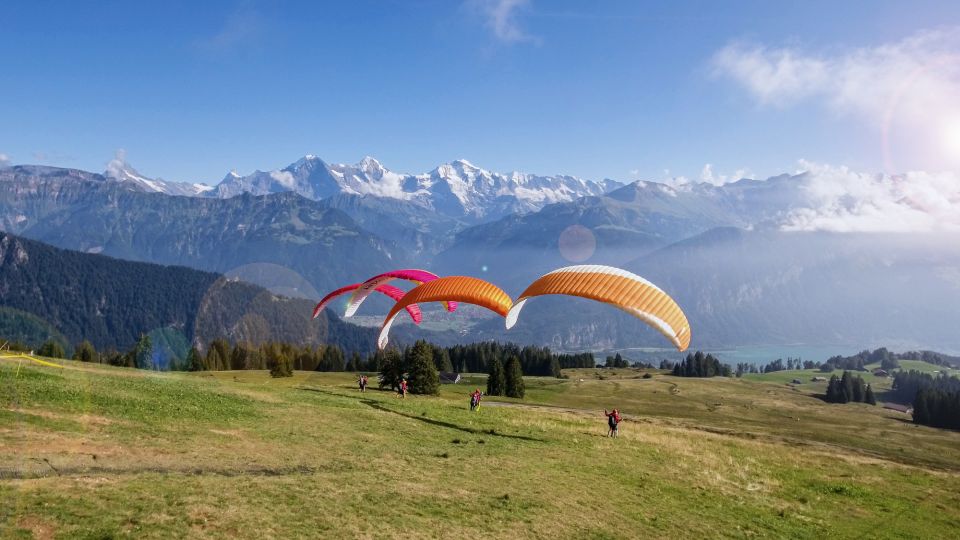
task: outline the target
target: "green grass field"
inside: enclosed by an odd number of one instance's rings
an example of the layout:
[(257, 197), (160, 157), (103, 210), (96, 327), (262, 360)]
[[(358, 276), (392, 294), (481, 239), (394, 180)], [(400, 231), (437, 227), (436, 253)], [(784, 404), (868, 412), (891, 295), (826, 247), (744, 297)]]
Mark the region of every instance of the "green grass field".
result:
[[(644, 538), (649, 537), (948, 538), (960, 531), (960, 433), (915, 426), (906, 415), (860, 404), (830, 405), (813, 396), (815, 385), (787, 386), (775, 380), (681, 379), (655, 372), (646, 380), (638, 370), (569, 370), (567, 380), (529, 378), (527, 400), (486, 401), (477, 414), (468, 411), (467, 393), (484, 380), (474, 375), (459, 385), (444, 386), (440, 396), (399, 399), (389, 392), (358, 393), (349, 374), (298, 373), (289, 379), (272, 379), (264, 372), (164, 374), (63, 362), (64, 370), (0, 359), (0, 538), (200, 537), (243, 538), (466, 538)], [(620, 439), (608, 439), (601, 408), (619, 407), (627, 416)]]

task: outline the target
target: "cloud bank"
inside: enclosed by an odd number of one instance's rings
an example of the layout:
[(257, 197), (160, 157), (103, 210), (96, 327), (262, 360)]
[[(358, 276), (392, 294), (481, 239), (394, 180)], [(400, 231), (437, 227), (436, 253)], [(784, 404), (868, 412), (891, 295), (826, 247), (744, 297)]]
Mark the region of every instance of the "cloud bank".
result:
[(868, 47), (817, 53), (798, 47), (772, 47), (760, 44), (739, 42), (728, 44), (714, 55), (711, 62), (714, 75), (732, 80), (745, 90), (761, 107), (789, 107), (804, 102), (818, 102), (836, 116), (855, 118), (880, 132), (884, 164), (890, 172), (899, 172), (892, 160), (894, 154), (919, 160), (927, 168), (934, 164), (950, 169), (960, 164), (960, 26), (919, 32), (899, 41)]
[(734, 43), (728, 45), (715, 54), (712, 63), (716, 74), (730, 78), (741, 85), (760, 103), (765, 105), (786, 106), (814, 96), (824, 97), (835, 110), (858, 114), (879, 122), (892, 105), (911, 116), (926, 118), (939, 113), (945, 108), (958, 109), (957, 96), (960, 91), (960, 28), (922, 31), (898, 42), (828, 54), (814, 54), (798, 48), (774, 48), (756, 44)]
[(801, 167), (806, 170), (803, 176), (803, 187), (807, 200), (789, 212), (782, 228), (791, 231), (876, 232), (960, 232), (960, 176), (956, 173), (942, 173), (912, 172), (900, 175), (865, 174), (841, 167), (801, 161)]
[(0, 153), (0, 167), (6, 167), (11, 165), (11, 161), (10, 156), (4, 153)]

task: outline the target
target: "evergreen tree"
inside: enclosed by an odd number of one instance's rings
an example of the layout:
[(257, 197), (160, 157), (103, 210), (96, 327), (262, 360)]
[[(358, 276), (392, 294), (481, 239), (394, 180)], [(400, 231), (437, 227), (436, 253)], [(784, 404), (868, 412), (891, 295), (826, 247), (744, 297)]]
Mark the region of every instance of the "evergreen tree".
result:
[(92, 344), (88, 340), (84, 340), (79, 344), (77, 345), (72, 359), (84, 362), (93, 362), (97, 361), (97, 354)]
[(380, 383), (381, 388), (388, 385), (391, 389), (398, 389), (400, 380), (405, 372), (402, 358), (399, 352), (396, 348), (392, 347), (382, 352), (380, 362), (381, 363), (380, 374), (381, 378)]
[(228, 360), (222, 356), (219, 348), (211, 346), (208, 351), (205, 359), (206, 369), (213, 371), (219, 371), (224, 370)]
[(498, 358), (495, 358), (490, 364), (487, 385), (487, 395), (495, 396), (504, 395), (505, 389), (505, 375), (503, 367)]
[(865, 402), (865, 397), (866, 391), (865, 384), (863, 380), (859, 375), (853, 379), (853, 392), (852, 401), (859, 403)]
[(556, 356), (552, 356), (550, 363), (550, 375), (556, 378), (560, 378), (562, 375), (562, 371), (561, 364), (559, 360)]
[(248, 349), (240, 343), (237, 343), (233, 348), (230, 354), (229, 359), (230, 369), (237, 370), (249, 369), (247, 360), (248, 354)]
[(913, 419), (916, 424), (930, 424), (931, 421), (930, 412), (928, 408), (928, 390), (924, 389), (918, 391), (913, 403)]
[(149, 334), (143, 334), (134, 347), (132, 356), (134, 367), (141, 369), (153, 369), (154, 365), (152, 355), (153, 357), (153, 348), (152, 341)]
[(349, 365), (349, 371), (356, 372), (362, 371), (362, 361), (359, 353), (355, 351), (351, 354), (351, 359)]
[(504, 379), (505, 387), (505, 395), (516, 398), (523, 398), (525, 394), (525, 386), (523, 378), (523, 374), (520, 361), (516, 356), (511, 356), (505, 367)]
[(842, 393), (840, 387), (840, 381), (836, 374), (831, 376), (828, 384), (826, 396), (826, 401), (832, 403), (838, 403), (842, 402)]
[(43, 343), (37, 352), (38, 355), (46, 357), (62, 359), (66, 356), (62, 347), (59, 343), (53, 340), (48, 340)]
[(441, 372), (445, 372), (449, 373), (454, 371), (449, 352), (446, 348), (440, 347), (433, 347), (433, 359), (437, 370)]
[(844, 371), (840, 379), (841, 403), (847, 403), (853, 400), (853, 385), (852, 376), (849, 371)]
[(289, 377), (293, 376), (292, 363), (289, 356), (276, 344), (271, 344), (264, 350), (271, 377)]
[(408, 350), (406, 356), (409, 369), (409, 380), (411, 393), (418, 394), (431, 395), (439, 393), (439, 376), (434, 361), (433, 349), (426, 341), (418, 340), (415, 345)]
[(216, 350), (215, 359), (217, 362), (215, 367), (210, 366), (210, 369), (219, 370), (227, 370), (231, 369), (230, 361), (231, 355), (231, 348), (229, 342), (225, 339), (221, 337), (214, 340), (210, 346), (210, 353), (208, 353), (208, 358), (213, 351)]
[(876, 405), (876, 400), (871, 385), (867, 385), (866, 388), (864, 401), (868, 404), (872, 405)]
[(188, 371), (203, 371), (204, 367), (203, 360), (199, 352), (195, 346), (190, 349), (188, 354), (186, 362)]

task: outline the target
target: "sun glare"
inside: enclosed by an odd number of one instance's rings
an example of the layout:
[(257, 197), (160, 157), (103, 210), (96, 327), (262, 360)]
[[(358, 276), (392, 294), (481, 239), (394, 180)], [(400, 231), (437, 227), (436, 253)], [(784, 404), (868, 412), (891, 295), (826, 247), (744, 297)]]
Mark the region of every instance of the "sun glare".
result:
[(945, 122), (940, 137), (941, 148), (948, 160), (955, 162), (960, 162), (960, 117), (955, 117)]

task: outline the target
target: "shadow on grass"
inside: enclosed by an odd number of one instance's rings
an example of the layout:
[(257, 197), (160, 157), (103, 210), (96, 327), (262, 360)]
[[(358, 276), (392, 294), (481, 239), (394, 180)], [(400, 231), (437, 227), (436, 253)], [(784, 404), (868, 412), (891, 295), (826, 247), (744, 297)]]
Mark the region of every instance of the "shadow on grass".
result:
[[(389, 408), (374, 400), (370, 399), (362, 399), (362, 395), (349, 395), (331, 391), (315, 387), (298, 387), (302, 390), (343, 398), (356, 399), (361, 403), (378, 410), (395, 414), (432, 425), (460, 431), (466, 433), (477, 435), (489, 435), (498, 437), (537, 442), (547, 442), (543, 439), (520, 435), (513, 435), (500, 433), (493, 429), (483, 430), (466, 427), (451, 423), (411, 414)], [(387, 390), (376, 391), (382, 393), (394, 393)]]
[(433, 419), (423, 416), (418, 416), (388, 408), (373, 400), (363, 399), (360, 402), (374, 409), (395, 414), (432, 425), (452, 429), (471, 434), (478, 435), (488, 435), (505, 438), (537, 442), (547, 442), (543, 439), (520, 435), (513, 435), (500, 433), (493, 429), (485, 430), (470, 428), (443, 421)]

